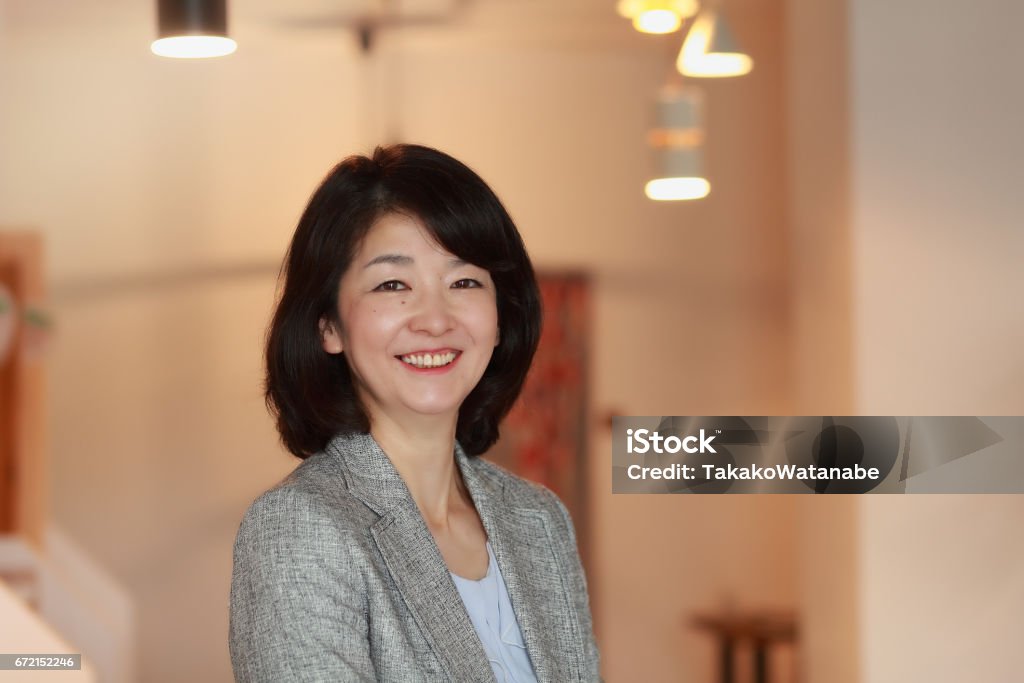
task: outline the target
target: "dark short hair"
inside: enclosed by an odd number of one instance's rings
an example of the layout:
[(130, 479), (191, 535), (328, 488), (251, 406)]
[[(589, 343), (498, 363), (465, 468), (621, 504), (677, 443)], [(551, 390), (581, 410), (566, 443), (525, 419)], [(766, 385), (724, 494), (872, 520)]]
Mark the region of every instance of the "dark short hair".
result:
[(302, 459), (319, 451), (338, 433), (368, 433), (370, 420), (360, 402), (344, 354), (331, 355), (322, 348), (319, 322), (322, 317), (337, 323), (337, 301), (340, 280), (370, 228), (382, 216), (396, 211), (419, 219), (440, 245), (457, 257), (489, 271), (495, 286), (500, 340), (483, 375), (460, 407), (455, 437), (469, 455), (480, 455), (497, 440), (499, 422), (509, 411), (520, 392), (539, 340), (541, 325), (540, 297), (533, 268), (518, 230), (497, 196), (475, 172), (459, 161), (435, 149), (417, 145), (403, 144), (376, 148), (372, 156), (350, 156), (333, 168), (314, 192), (299, 221), (282, 266), (283, 285), (267, 336), (265, 399), (286, 449)]

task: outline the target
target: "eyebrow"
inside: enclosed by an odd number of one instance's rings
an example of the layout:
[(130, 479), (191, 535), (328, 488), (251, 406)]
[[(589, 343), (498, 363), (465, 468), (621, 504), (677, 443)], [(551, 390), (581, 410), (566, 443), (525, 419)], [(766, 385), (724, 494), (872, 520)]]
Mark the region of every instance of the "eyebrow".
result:
[(375, 265), (383, 264), (406, 265), (412, 264), (413, 260), (411, 257), (399, 254), (383, 254), (375, 257), (362, 266), (365, 269)]
[[(375, 265), (384, 264), (389, 264), (403, 266), (411, 265), (414, 261), (412, 257), (401, 254), (383, 254), (375, 257), (363, 265), (363, 270)], [(452, 257), (448, 262), (449, 269), (450, 269), (470, 264), (468, 262), (457, 257)]]

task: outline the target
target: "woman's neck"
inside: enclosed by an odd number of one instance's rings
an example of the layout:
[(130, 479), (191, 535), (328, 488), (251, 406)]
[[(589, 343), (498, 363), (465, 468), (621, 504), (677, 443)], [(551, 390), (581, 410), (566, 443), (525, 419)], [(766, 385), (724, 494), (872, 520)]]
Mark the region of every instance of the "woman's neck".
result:
[(423, 420), (414, 425), (399, 424), (385, 419), (376, 419), (372, 421), (371, 434), (391, 461), (409, 489), (412, 496), (430, 528), (443, 528), (447, 526), (450, 511), (466, 503), (459, 471), (454, 458), (455, 433), (456, 421)]

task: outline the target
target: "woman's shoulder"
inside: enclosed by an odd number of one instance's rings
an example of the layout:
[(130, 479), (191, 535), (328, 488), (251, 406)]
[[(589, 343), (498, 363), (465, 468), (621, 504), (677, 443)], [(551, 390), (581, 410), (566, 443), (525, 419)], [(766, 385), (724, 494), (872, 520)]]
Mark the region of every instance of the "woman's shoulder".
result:
[(248, 527), (256, 526), (264, 530), (277, 528), (281, 533), (292, 533), (301, 535), (320, 534), (326, 529), (338, 534), (357, 532), (372, 524), (375, 519), (349, 492), (342, 472), (336, 461), (328, 453), (320, 452), (304, 460), (282, 480), (262, 493), (250, 504), (243, 518), (240, 534)]

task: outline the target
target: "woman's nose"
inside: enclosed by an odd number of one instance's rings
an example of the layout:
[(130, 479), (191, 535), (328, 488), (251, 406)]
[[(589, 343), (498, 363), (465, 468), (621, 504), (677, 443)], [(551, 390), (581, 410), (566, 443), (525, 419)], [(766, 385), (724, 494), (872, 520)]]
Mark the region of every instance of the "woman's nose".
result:
[(418, 299), (416, 309), (409, 324), (414, 331), (423, 331), (435, 336), (439, 336), (454, 328), (454, 318), (452, 314), (450, 303), (447, 299), (444, 292), (424, 292)]

